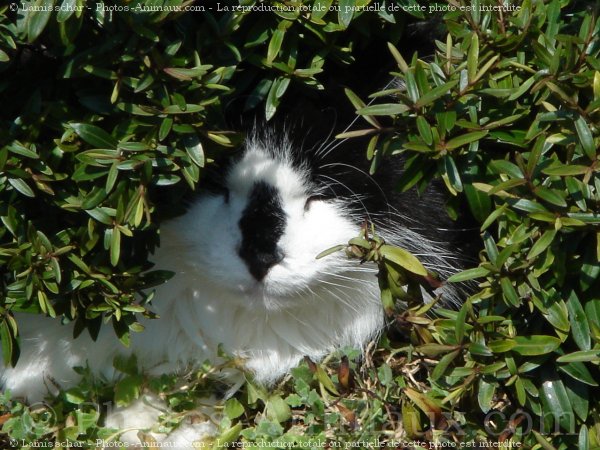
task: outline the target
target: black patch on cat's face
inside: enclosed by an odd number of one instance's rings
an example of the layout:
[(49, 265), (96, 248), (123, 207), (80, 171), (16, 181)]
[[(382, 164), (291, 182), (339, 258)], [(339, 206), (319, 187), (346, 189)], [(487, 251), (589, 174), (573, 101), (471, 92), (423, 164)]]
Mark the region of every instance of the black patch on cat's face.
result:
[(276, 188), (262, 181), (255, 183), (249, 197), (247, 205), (238, 224), (242, 235), (242, 241), (238, 254), (244, 261), (249, 271), (257, 281), (261, 281), (266, 275), (271, 267), (280, 262), (284, 255), (277, 245), (284, 231), (286, 223), (286, 217), (282, 207), (282, 200)]

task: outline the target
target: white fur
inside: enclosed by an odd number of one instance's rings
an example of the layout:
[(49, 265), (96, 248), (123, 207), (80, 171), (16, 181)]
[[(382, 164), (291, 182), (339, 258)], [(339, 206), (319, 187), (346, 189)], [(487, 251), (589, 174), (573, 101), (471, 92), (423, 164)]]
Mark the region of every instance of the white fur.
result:
[[(207, 359), (217, 361), (217, 346), (222, 343), (226, 350), (241, 358), (259, 381), (269, 384), (284, 375), (306, 355), (317, 360), (333, 349), (343, 346), (363, 347), (382, 328), (383, 320), (374, 268), (360, 265), (340, 253), (316, 260), (315, 256), (323, 250), (347, 241), (358, 234), (358, 227), (344, 209), (343, 202), (314, 200), (306, 210), (305, 205), (310, 188), (306, 175), (288, 161), (286, 147), (273, 153), (254, 140), (239, 162), (232, 167), (226, 182), (230, 192), (228, 203), (222, 196), (203, 195), (192, 205), (187, 214), (161, 226), (161, 246), (155, 257), (159, 268), (176, 271), (174, 278), (157, 290), (153, 308), (161, 317), (157, 320), (143, 320), (145, 332), (133, 334), (130, 348), (126, 349), (118, 343), (110, 327), (103, 327), (96, 343), (85, 334), (73, 341), (71, 326), (61, 326), (58, 321), (32, 315), (18, 314), (23, 350), (16, 368), (5, 369), (0, 381), (13, 395), (26, 397), (31, 401), (39, 401), (48, 389), (67, 388), (77, 382), (78, 377), (71, 367), (88, 364), (95, 373), (110, 379), (115, 376), (111, 361), (118, 354), (135, 353), (144, 369), (150, 373), (174, 372)], [(287, 219), (285, 230), (278, 244), (286, 257), (270, 270), (263, 282), (256, 282), (237, 253), (242, 236), (238, 224), (253, 185), (258, 181), (264, 181), (278, 189)], [(157, 405), (137, 401), (128, 409), (117, 409), (108, 418), (108, 423), (122, 428), (149, 428), (157, 417)], [(168, 438), (178, 442), (177, 448), (191, 448), (191, 441), (210, 431), (205, 427), (191, 426)], [(129, 433), (125, 438), (135, 443), (136, 438)]]

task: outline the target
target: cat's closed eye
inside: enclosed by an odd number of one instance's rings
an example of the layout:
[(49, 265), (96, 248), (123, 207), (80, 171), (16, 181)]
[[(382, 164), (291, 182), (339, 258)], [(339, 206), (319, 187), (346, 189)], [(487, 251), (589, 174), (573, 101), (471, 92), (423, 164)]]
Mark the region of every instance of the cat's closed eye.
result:
[(230, 192), (228, 188), (224, 186), (218, 186), (218, 188), (214, 189), (216, 195), (221, 196), (223, 199), (224, 204), (229, 204), (230, 196)]
[(332, 197), (322, 194), (315, 194), (311, 195), (307, 198), (304, 206), (304, 210), (307, 211), (310, 209), (311, 205), (312, 204), (317, 201), (326, 201), (331, 199)]

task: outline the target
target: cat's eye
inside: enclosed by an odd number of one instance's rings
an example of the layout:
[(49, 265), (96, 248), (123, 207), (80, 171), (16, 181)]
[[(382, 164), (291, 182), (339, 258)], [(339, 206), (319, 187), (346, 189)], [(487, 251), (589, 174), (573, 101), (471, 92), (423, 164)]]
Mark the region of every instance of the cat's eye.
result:
[(230, 193), (229, 189), (223, 186), (219, 186), (219, 187), (216, 193), (224, 198), (223, 199), (223, 200), (225, 204), (228, 204), (230, 199)]
[(307, 211), (310, 207), (313, 202), (318, 201), (323, 201), (328, 199), (328, 197), (322, 194), (315, 194), (310, 196), (306, 199), (306, 201), (304, 206), (304, 210)]

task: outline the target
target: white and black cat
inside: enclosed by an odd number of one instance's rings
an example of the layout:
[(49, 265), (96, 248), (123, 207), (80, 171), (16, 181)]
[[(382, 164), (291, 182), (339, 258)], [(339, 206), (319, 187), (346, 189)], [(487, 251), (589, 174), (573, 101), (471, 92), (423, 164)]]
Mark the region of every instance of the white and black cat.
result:
[[(452, 244), (451, 224), (443, 210), (443, 196), (432, 187), (422, 197), (413, 192), (401, 194), (392, 189), (398, 171), (397, 162), (387, 161), (373, 179), (364, 171), (364, 150), (360, 145), (305, 150), (285, 137), (262, 132), (262, 137), (249, 138), (241, 155), (215, 178), (212, 189), (204, 189), (194, 198), (185, 214), (161, 225), (161, 245), (154, 258), (159, 268), (175, 271), (175, 276), (157, 290), (152, 306), (161, 319), (142, 321), (146, 331), (133, 334), (130, 349), (121, 346), (112, 330), (104, 328), (95, 342), (85, 333), (73, 341), (72, 327), (38, 315), (19, 314), (22, 353), (15, 368), (5, 368), (0, 378), (3, 388), (30, 401), (40, 401), (49, 389), (68, 388), (79, 380), (72, 367), (89, 365), (93, 372), (109, 378), (115, 376), (112, 363), (116, 355), (135, 353), (148, 374), (172, 373), (210, 359), (216, 362), (218, 345), (241, 359), (258, 381), (268, 384), (280, 378), (307, 356), (316, 361), (336, 348), (347, 346), (362, 348), (382, 331), (384, 321), (375, 267), (348, 258), (342, 251), (317, 260), (318, 253), (356, 237), (365, 218), (371, 220), (387, 242), (411, 250), (427, 267), (445, 277), (460, 270), (460, 258)], [(112, 411), (106, 424), (123, 429), (152, 427), (164, 405), (152, 397)], [(171, 435), (161, 437), (179, 449), (193, 448), (191, 443), (212, 430), (208, 424), (186, 424)], [(439, 291), (447, 302), (460, 302), (460, 293), (445, 284)], [(121, 439), (137, 443), (136, 432), (129, 432)]]

